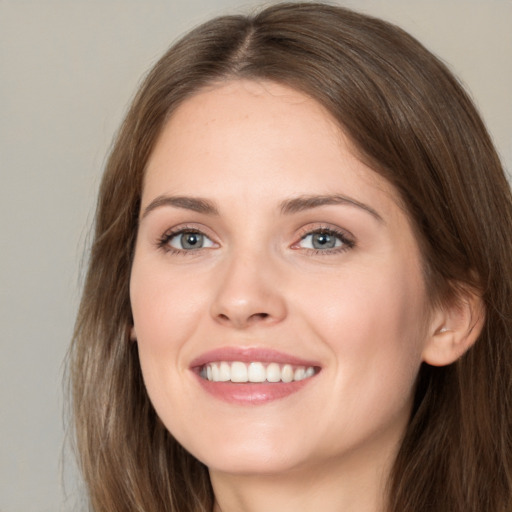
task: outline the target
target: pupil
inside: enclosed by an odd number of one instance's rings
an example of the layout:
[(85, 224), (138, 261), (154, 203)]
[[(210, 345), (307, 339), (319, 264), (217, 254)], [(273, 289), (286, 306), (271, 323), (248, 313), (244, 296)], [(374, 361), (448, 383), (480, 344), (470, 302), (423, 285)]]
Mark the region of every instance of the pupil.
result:
[(182, 245), (184, 249), (190, 249), (197, 248), (202, 246), (202, 235), (197, 233), (188, 233), (182, 236)]
[(313, 247), (316, 248), (334, 248), (336, 242), (335, 238), (328, 234), (324, 233), (313, 234)]

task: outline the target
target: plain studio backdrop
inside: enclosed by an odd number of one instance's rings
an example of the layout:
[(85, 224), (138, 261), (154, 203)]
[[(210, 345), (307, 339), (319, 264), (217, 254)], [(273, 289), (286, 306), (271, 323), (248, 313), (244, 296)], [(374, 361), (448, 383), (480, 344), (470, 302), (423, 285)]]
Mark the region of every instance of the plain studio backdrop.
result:
[[(250, 12), (258, 2), (227, 0), (0, 0), (0, 143), (1, 197), (0, 308), (1, 320), (0, 399), (0, 512), (52, 512), (81, 510), (80, 485), (70, 450), (65, 447), (66, 418), (63, 385), (64, 362), (78, 303), (84, 251), (94, 211), (95, 197), (102, 168), (113, 136), (140, 80), (171, 42), (197, 24), (217, 14)], [(469, 89), (490, 130), (507, 169), (512, 171), (512, 0), (349, 0), (339, 3), (398, 23), (443, 58)]]

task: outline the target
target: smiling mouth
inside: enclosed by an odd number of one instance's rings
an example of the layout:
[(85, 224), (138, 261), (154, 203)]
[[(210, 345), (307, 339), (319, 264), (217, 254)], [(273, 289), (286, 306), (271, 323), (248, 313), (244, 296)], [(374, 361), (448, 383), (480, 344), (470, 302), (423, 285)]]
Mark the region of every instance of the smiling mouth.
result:
[(199, 376), (206, 381), (213, 382), (252, 383), (287, 383), (296, 382), (311, 378), (318, 373), (319, 368), (314, 366), (304, 366), (288, 364), (281, 364), (274, 362), (267, 363), (259, 362), (251, 362), (247, 363), (239, 361), (219, 361), (206, 364), (200, 368)]

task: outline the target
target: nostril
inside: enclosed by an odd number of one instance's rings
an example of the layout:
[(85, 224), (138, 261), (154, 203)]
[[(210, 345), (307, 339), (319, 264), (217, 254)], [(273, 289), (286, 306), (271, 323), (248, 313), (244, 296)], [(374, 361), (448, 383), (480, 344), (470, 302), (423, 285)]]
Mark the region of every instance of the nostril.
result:
[(250, 319), (258, 320), (262, 320), (265, 319), (269, 317), (269, 314), (267, 313), (256, 313), (252, 315), (251, 314)]
[(256, 313), (248, 315), (244, 318), (240, 318), (236, 315), (231, 315), (223, 313), (218, 314), (217, 319), (224, 323), (230, 323), (232, 322), (236, 324), (240, 323), (247, 324), (257, 323), (260, 321), (264, 321), (271, 317), (270, 313), (266, 313)]

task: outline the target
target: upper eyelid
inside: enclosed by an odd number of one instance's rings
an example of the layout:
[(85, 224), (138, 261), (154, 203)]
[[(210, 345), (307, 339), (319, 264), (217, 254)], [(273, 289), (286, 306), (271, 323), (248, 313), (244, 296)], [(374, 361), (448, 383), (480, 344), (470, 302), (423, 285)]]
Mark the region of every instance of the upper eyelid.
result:
[(183, 224), (177, 224), (177, 225), (167, 229), (162, 233), (162, 236), (168, 236), (177, 235), (184, 232), (191, 232), (200, 233), (210, 238), (214, 236), (211, 231), (205, 226), (201, 224), (189, 223)]
[[(330, 224), (321, 223), (315, 226), (307, 225), (298, 229), (300, 237), (309, 235), (308, 234), (320, 232), (331, 232), (334, 234), (342, 234), (348, 236), (346, 237), (354, 238), (352, 234), (347, 230), (343, 228), (330, 225)], [(186, 232), (186, 231), (203, 233), (208, 236), (211, 231), (209, 228), (201, 224), (189, 223), (178, 224), (177, 225), (167, 229), (163, 233), (163, 235), (168, 234), (177, 234), (181, 232)]]
[(299, 236), (302, 238), (310, 234), (321, 232), (326, 232), (345, 237), (351, 240), (356, 240), (356, 237), (347, 229), (332, 225), (330, 224), (320, 223), (315, 226), (310, 224), (305, 226), (299, 230)]

